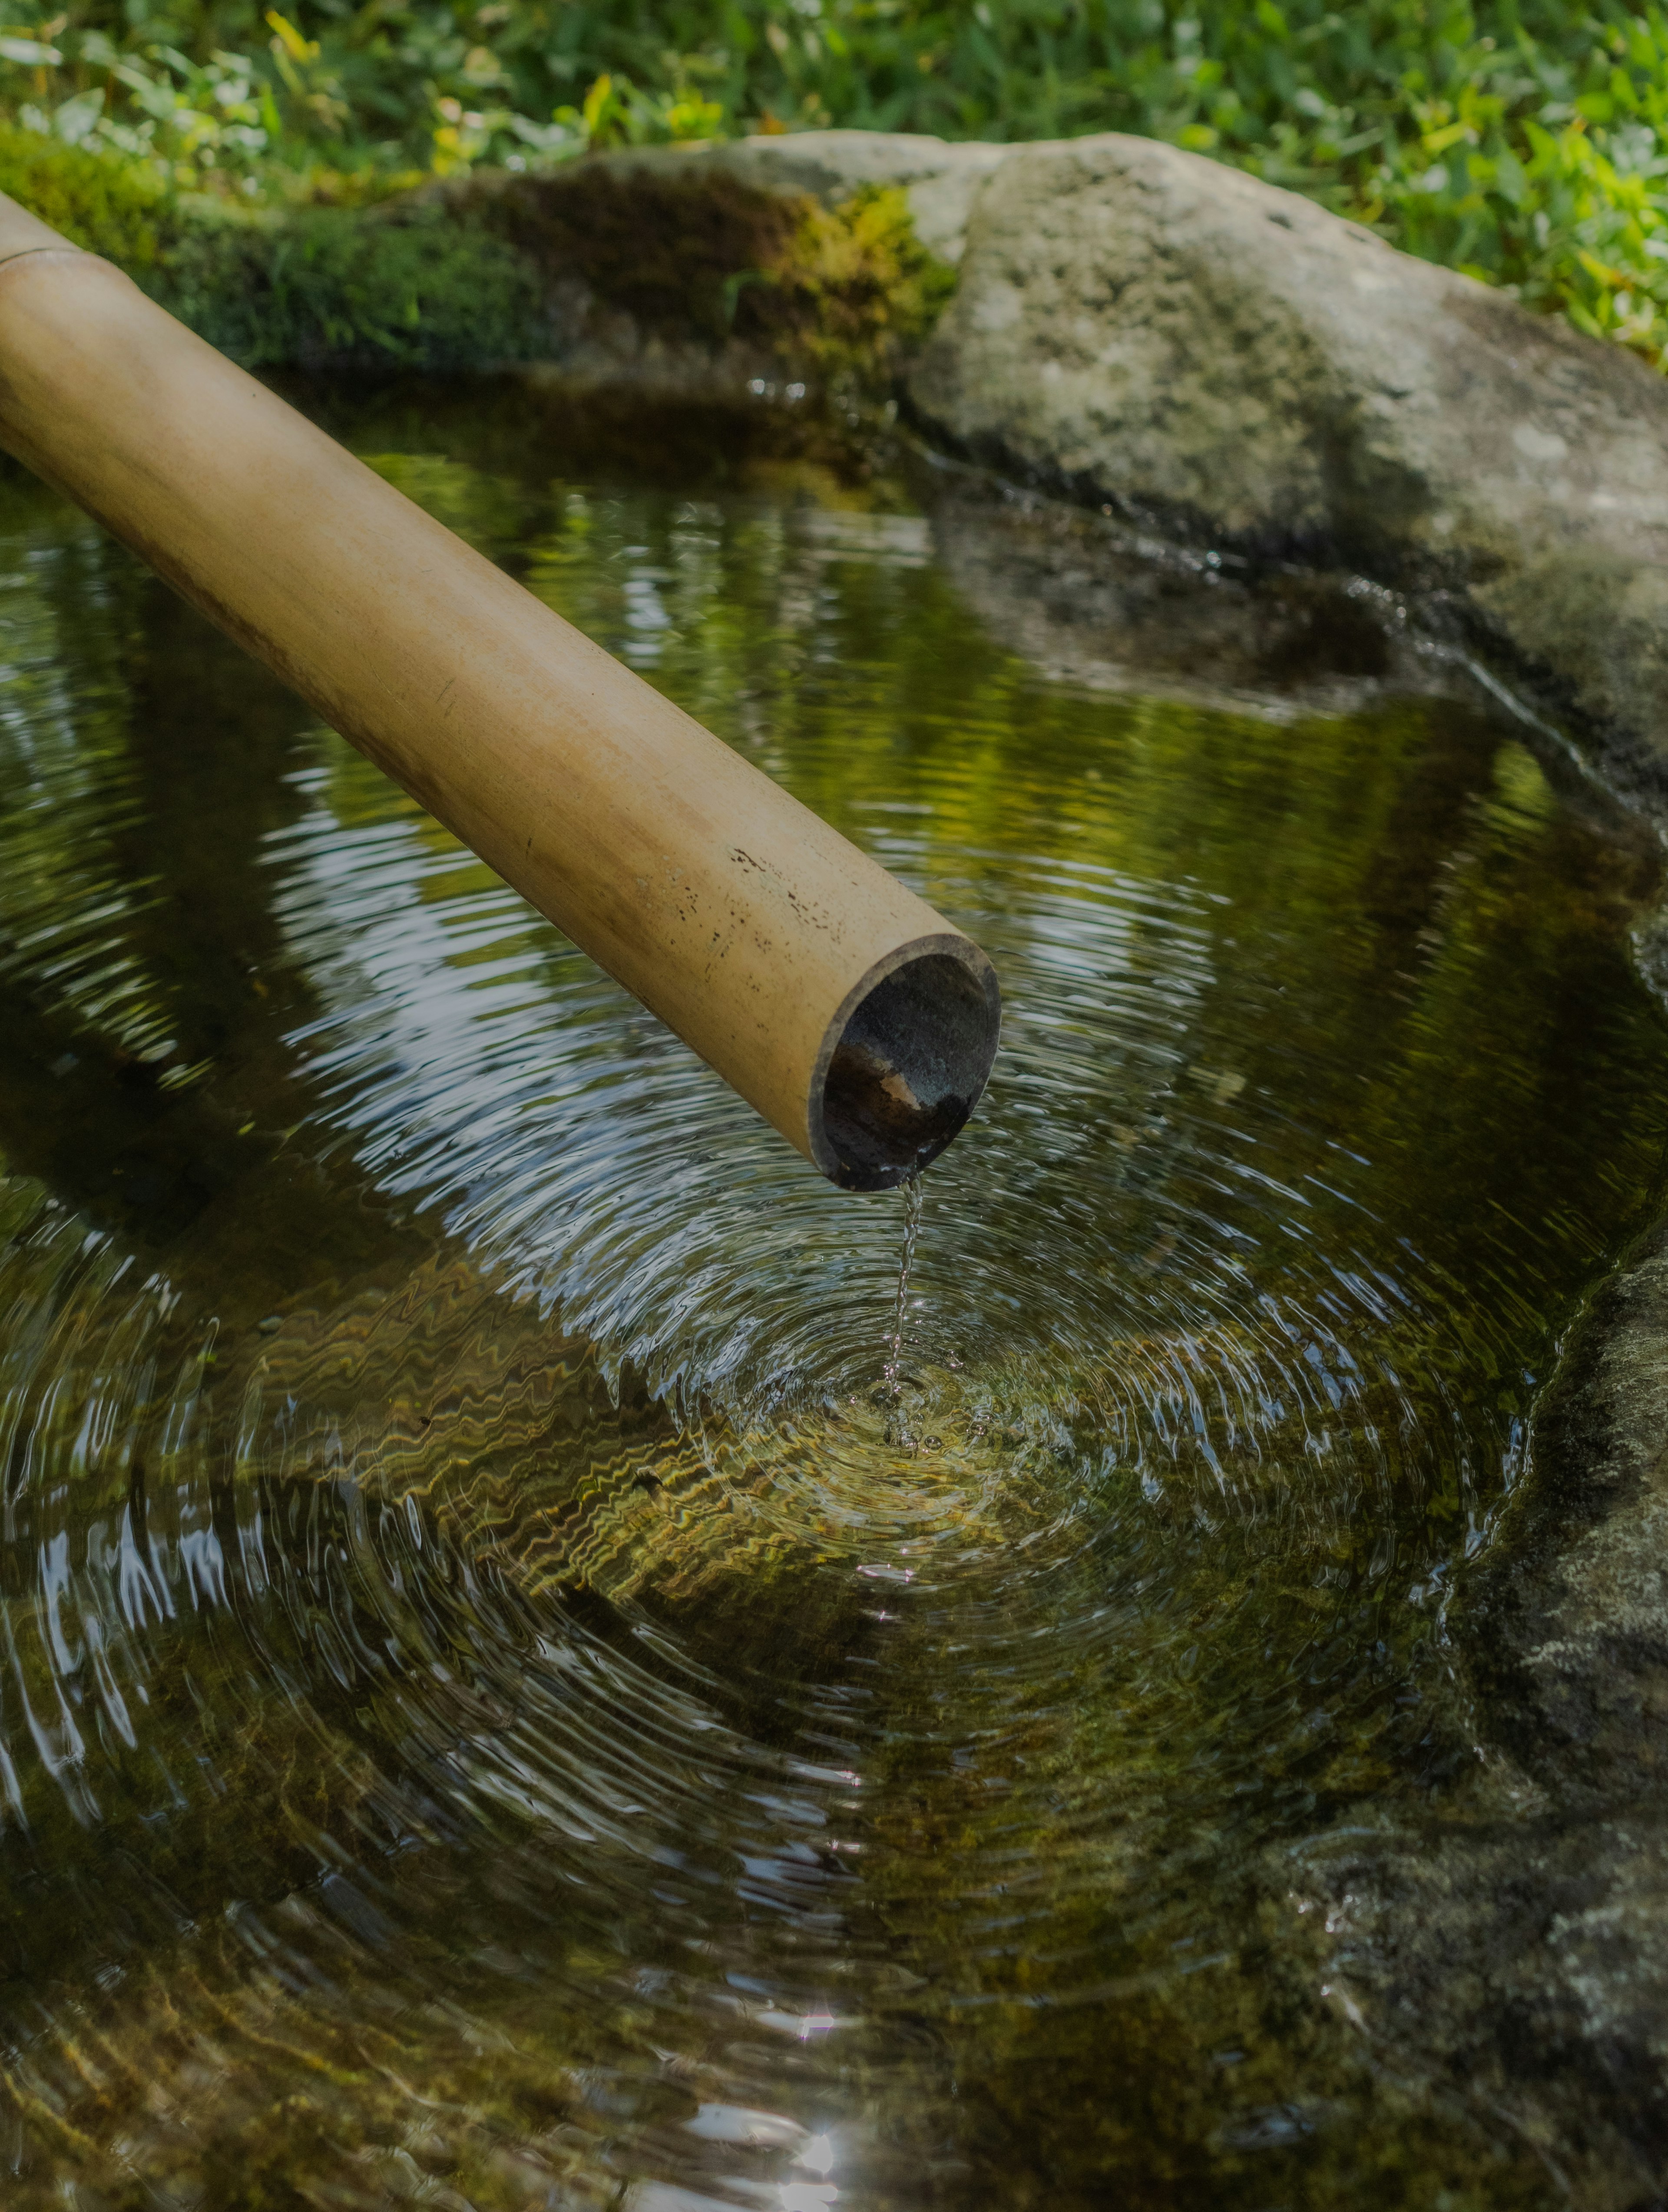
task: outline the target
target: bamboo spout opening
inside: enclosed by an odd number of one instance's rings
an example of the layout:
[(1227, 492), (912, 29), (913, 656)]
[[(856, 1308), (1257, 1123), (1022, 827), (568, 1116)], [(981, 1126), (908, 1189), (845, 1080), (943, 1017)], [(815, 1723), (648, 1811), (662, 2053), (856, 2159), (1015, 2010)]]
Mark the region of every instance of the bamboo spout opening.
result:
[(993, 969), (979, 948), (966, 938), (944, 937), (905, 946), (862, 979), (831, 1025), (822, 1052), (825, 1072), (819, 1103), (813, 1092), (813, 1153), (822, 1172), (843, 1188), (872, 1192), (912, 1180), (947, 1147), (966, 1121), (987, 1080), (996, 1051), (1000, 1026), (1000, 992)]

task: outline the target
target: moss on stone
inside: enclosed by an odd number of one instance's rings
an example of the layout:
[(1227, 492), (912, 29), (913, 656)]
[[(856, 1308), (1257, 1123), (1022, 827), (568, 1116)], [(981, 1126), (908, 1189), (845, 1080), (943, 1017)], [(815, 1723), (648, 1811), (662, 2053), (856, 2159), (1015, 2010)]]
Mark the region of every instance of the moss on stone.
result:
[(721, 354), (734, 342), (789, 377), (847, 392), (883, 389), (907, 349), (925, 337), (953, 287), (953, 273), (919, 244), (902, 189), (867, 187), (831, 209), (812, 196), (764, 192), (715, 167), (683, 176), (585, 162), (544, 177), (481, 178), (438, 196), (429, 189), (377, 205), (251, 209), (173, 191), (149, 163), (66, 145), (38, 133), (0, 125), (0, 186), (74, 241), (119, 264), (198, 334), (247, 367), (465, 373), (560, 356), (562, 315), (571, 328), (576, 286), (585, 315), (629, 316), (643, 340)]
[(898, 187), (866, 189), (831, 210), (813, 202), (803, 215), (796, 237), (797, 263), (791, 278), (813, 319), (803, 339), (807, 351), (825, 374), (873, 378), (891, 369), (900, 354), (926, 337), (956, 286), (954, 271), (925, 249), (916, 236), (906, 192)]
[(865, 188), (831, 209), (812, 196), (759, 191), (717, 168), (689, 177), (599, 164), (510, 182), (461, 204), (484, 207), (495, 228), (536, 265), (548, 287), (577, 278), (599, 307), (629, 315), (644, 337), (671, 342), (736, 340), (768, 354), (786, 374), (800, 370), (826, 383), (873, 387), (889, 380), (903, 351), (925, 336), (953, 288), (954, 274), (919, 244), (903, 189)]
[(309, 210), (277, 217), (195, 210), (179, 225), (155, 268), (143, 274), (147, 287), (161, 302), (222, 350), (251, 368), (400, 368), (445, 374), (538, 357), (549, 343), (535, 272), (514, 247), (470, 221), (452, 220), (438, 208), (415, 206), (368, 213), (338, 209)]

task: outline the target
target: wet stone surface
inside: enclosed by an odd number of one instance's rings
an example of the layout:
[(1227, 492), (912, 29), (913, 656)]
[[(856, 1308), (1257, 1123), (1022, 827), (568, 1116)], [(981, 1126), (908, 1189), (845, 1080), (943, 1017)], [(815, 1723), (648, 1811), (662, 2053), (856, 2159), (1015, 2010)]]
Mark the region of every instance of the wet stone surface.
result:
[(901, 1296), (904, 1200), (837, 1194), (471, 856), (70, 509), (9, 479), (0, 579), (0, 2154), (9, 2206), (919, 2207), (1646, 2206), (1663, 2190), (1659, 1315), (1668, 1032), (1629, 945), (1658, 892), (1655, 838), (1348, 585), (1179, 568), (1115, 532), (935, 469), (746, 447), (696, 422), (612, 428), (486, 391), (314, 402), (374, 465), (892, 866), (991, 951), (1009, 1015), (989, 1093), (928, 1178)]

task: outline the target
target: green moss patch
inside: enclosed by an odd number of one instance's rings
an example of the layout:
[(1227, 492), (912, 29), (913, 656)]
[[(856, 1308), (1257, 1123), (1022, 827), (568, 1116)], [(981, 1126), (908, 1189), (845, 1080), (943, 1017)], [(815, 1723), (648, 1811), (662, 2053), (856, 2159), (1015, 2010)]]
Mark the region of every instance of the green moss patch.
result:
[(770, 353), (785, 370), (803, 369), (826, 381), (873, 386), (888, 378), (900, 353), (925, 335), (953, 287), (953, 274), (918, 243), (903, 190), (868, 189), (830, 210), (811, 197), (762, 193), (720, 172), (681, 178), (582, 165), (544, 179), (515, 179), (478, 204), (490, 207), (493, 226), (539, 269), (547, 283), (578, 276), (603, 305), (628, 313), (644, 333), (670, 340), (743, 341)]
[(312, 210), (274, 219), (204, 213), (180, 225), (155, 269), (143, 278), (155, 297), (215, 345), (247, 366), (412, 369), (443, 374), (539, 357), (550, 345), (537, 271), (513, 246), (471, 221), (458, 221), (439, 208), (412, 207), (396, 210)]

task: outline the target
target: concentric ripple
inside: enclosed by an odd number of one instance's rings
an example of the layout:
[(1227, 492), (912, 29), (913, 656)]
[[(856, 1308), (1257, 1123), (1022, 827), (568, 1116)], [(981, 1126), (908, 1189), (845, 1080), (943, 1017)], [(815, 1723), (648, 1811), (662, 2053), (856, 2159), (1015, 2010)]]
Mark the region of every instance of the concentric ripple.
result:
[(1478, 1758), (1444, 1616), (1525, 1467), (1534, 1401), (1571, 1313), (1652, 1200), (1668, 1115), (1668, 1039), (1625, 954), (1655, 860), (1636, 834), (1458, 701), (1385, 693), (1328, 718), (1273, 695), (1243, 708), (1075, 687), (1008, 653), (951, 580), (1001, 575), (1003, 513), (777, 465), (656, 489), (522, 435), (512, 465), (489, 404), (359, 421), (374, 462), (975, 933), (999, 965), (1008, 1015), (980, 1115), (928, 1177), (900, 1296), (906, 1200), (835, 1194), (673, 1039), (383, 779), (46, 494), (9, 490), (0, 644), (0, 1450), (1, 2148), (9, 2204), (870, 2208), (1310, 2205), (1542, 2203), (1545, 2176), (1479, 2099), (1418, 2110), (1375, 2068), (1371, 2000), (1325, 1967), (1301, 1892), (1306, 1854), (1458, 1789)]

